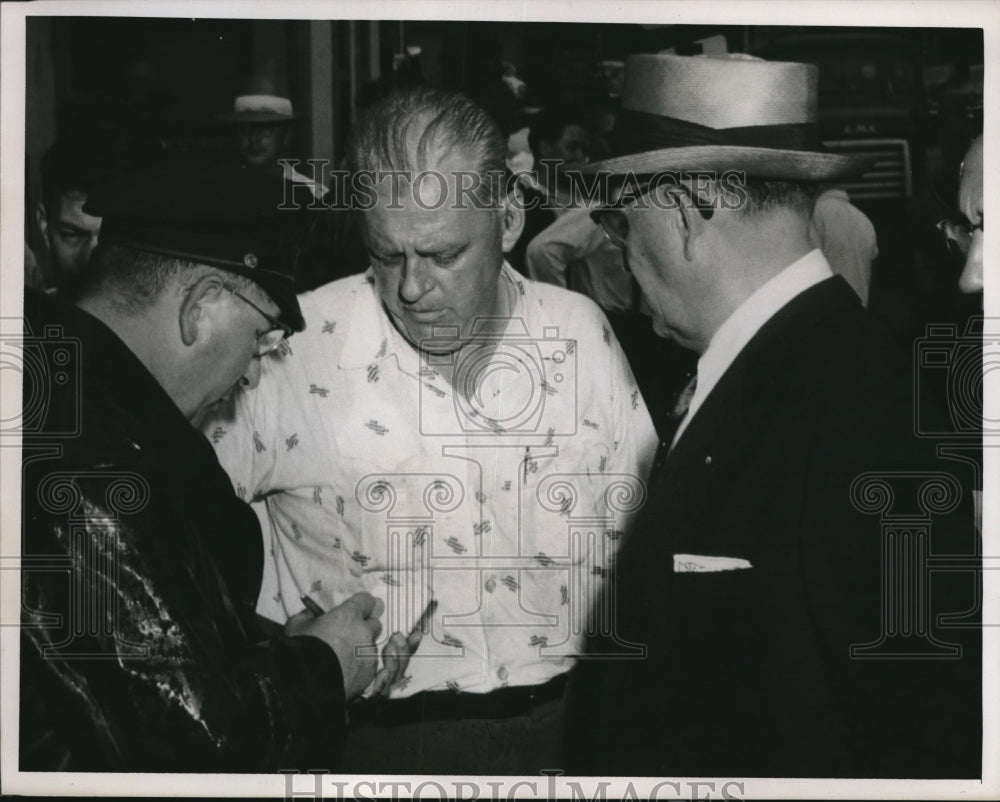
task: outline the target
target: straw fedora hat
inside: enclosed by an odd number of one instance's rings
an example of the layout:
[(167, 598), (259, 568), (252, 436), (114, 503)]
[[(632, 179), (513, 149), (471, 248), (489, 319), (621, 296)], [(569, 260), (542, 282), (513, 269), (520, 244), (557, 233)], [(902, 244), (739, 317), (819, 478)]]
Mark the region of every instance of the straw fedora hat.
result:
[(817, 125), (818, 67), (808, 64), (767, 61), (743, 54), (720, 56), (680, 56), (665, 54), (643, 54), (631, 56), (626, 63), (622, 104), (613, 135), (613, 157), (583, 167), (583, 173), (648, 174), (668, 170), (726, 171), (739, 169), (751, 177), (780, 180), (829, 181), (859, 174), (874, 164), (874, 157), (831, 153), (820, 143)]
[(287, 93), (276, 79), (270, 76), (258, 76), (251, 77), (247, 85), (246, 92), (235, 97), (232, 112), (216, 115), (217, 119), (228, 122), (247, 124), (291, 122), (302, 118), (294, 113), (292, 102), (288, 97)]
[(291, 122), (297, 119), (290, 99), (273, 95), (240, 95), (235, 98), (233, 112), (218, 115), (218, 119), (228, 122), (239, 123), (270, 123)]

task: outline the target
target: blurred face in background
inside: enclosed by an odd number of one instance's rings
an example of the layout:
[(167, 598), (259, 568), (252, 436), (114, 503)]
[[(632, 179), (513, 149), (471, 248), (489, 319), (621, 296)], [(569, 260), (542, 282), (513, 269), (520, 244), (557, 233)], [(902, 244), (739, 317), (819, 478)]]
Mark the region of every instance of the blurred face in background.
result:
[(291, 138), (291, 126), (287, 123), (260, 123), (240, 125), (238, 132), (241, 156), (247, 165), (257, 169), (276, 169), (278, 159), (285, 155)]
[(561, 160), (567, 167), (585, 164), (589, 161), (592, 144), (590, 134), (584, 127), (577, 124), (571, 124), (564, 127), (559, 138), (553, 142), (542, 140), (540, 144), (541, 158)]
[(40, 204), (37, 211), (37, 221), (44, 241), (47, 246), (53, 273), (52, 280), (57, 287), (75, 280), (87, 266), (92, 251), (98, 242), (102, 219), (85, 213), (82, 209), (88, 195), (80, 190), (56, 195), (49, 205)]
[(959, 288), (966, 293), (983, 293), (983, 140), (981, 135), (971, 145), (962, 163), (958, 197), (959, 209), (965, 219), (960, 222), (968, 224), (959, 243), (960, 247), (965, 251), (966, 261), (959, 282)]

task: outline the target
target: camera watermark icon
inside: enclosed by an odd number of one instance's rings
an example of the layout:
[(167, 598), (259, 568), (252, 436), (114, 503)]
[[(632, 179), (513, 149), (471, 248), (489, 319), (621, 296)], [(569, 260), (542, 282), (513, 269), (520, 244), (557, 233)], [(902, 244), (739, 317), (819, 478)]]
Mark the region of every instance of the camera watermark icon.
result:
[(436, 327), (432, 338), (420, 341), (423, 363), (419, 397), (421, 434), (429, 436), (465, 435), (502, 436), (538, 434), (552, 436), (575, 435), (577, 424), (578, 361), (577, 340), (560, 338), (558, 327), (545, 327), (541, 337), (531, 337), (522, 318), (482, 318), (475, 321), (470, 339), (456, 348), (459, 332), (453, 327)]
[[(4, 412), (0, 420), (0, 438), (41, 437), (72, 438), (79, 435), (81, 422), (79, 389), (81, 377), (81, 348), (79, 339), (65, 336), (61, 326), (46, 326), (41, 335), (0, 333), (0, 371), (16, 372), (22, 374), (22, 404), (10, 413)], [(53, 396), (56, 389), (65, 403), (57, 412), (53, 409)]]
[(915, 342), (915, 361), (914, 426), (918, 436), (929, 438), (946, 438), (951, 441), (974, 440), (1000, 436), (1000, 413), (984, 406), (984, 386), (988, 380), (995, 380), (1000, 374), (1000, 327), (994, 319), (988, 332), (984, 318), (971, 319), (963, 333), (953, 324), (932, 324), (927, 327), (926, 335)]

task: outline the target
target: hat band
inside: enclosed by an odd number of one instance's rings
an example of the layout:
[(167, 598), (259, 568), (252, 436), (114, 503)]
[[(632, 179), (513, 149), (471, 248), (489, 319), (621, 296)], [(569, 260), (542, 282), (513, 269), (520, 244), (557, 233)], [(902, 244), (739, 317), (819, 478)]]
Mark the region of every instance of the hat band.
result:
[(282, 116), (293, 117), (293, 107), (290, 99), (277, 96), (260, 94), (262, 95), (244, 95), (236, 97), (234, 103), (234, 113), (259, 112), (272, 113)]
[(291, 281), (291, 277), (270, 269), (271, 265), (286, 261), (296, 262), (297, 250), (257, 242), (243, 242), (237, 247), (230, 238), (216, 236), (210, 233), (171, 228), (164, 226), (144, 226), (140, 224), (122, 224), (109, 220), (102, 224), (101, 242), (110, 245), (120, 245), (200, 264), (214, 266), (252, 278), (258, 272), (266, 272), (283, 276)]
[(619, 113), (615, 128), (616, 132), (617, 155), (626, 155), (674, 147), (712, 146), (760, 147), (778, 149), (812, 151), (825, 151), (819, 140), (819, 131), (816, 123), (781, 124), (716, 129), (676, 118), (632, 110), (623, 109)]

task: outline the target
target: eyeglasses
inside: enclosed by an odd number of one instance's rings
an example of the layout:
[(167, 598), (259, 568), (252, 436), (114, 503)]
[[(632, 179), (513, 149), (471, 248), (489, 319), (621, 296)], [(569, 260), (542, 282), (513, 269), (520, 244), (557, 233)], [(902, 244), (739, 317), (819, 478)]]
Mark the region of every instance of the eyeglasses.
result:
[[(631, 193), (628, 201), (617, 206), (596, 209), (590, 213), (591, 219), (601, 227), (606, 238), (618, 248), (625, 250), (630, 227), (627, 212), (638, 200), (649, 191), (652, 181), (643, 184), (639, 184), (637, 193)], [(672, 184), (669, 188), (679, 190), (690, 198), (694, 206), (705, 220), (710, 220), (714, 213), (711, 204), (694, 194), (692, 190), (682, 184)]]
[(943, 233), (948, 250), (957, 255), (966, 256), (971, 248), (972, 238), (975, 231), (983, 231), (983, 222), (981, 218), (978, 224), (974, 225), (964, 218), (946, 218), (939, 221), (936, 225), (937, 229)]
[(281, 346), (282, 342), (294, 332), (291, 328), (266, 312), (236, 290), (226, 287), (226, 290), (253, 308), (266, 319), (272, 328), (264, 332), (258, 334), (254, 358), (260, 358), (274, 351)]

